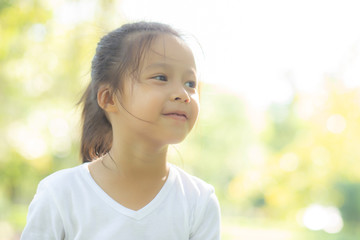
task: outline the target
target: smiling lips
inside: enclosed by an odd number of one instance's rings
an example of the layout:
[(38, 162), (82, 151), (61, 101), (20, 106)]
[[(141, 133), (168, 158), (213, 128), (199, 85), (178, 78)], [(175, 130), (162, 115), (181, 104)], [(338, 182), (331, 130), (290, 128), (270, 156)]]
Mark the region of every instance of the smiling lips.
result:
[(173, 119), (182, 121), (186, 121), (188, 118), (186, 114), (187, 113), (181, 112), (172, 112), (163, 114), (165, 116)]

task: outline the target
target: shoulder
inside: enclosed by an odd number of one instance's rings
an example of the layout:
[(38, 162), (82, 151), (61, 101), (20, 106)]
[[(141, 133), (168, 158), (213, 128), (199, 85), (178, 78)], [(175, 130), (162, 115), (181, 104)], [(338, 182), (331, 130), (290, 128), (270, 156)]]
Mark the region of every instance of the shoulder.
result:
[(174, 171), (177, 176), (177, 180), (180, 185), (189, 193), (200, 196), (203, 195), (209, 195), (214, 194), (215, 191), (213, 186), (201, 179), (188, 173), (179, 167), (175, 165), (171, 164), (172, 171)]
[(208, 183), (201, 179), (188, 173), (179, 167), (175, 165), (171, 164), (171, 167), (173, 171), (175, 171), (177, 175), (179, 180), (187, 187), (192, 190), (199, 193), (210, 192), (214, 192), (214, 187)]
[(214, 187), (201, 179), (188, 173), (176, 166), (172, 165), (172, 169), (177, 175), (176, 179), (177, 183), (181, 188), (183, 195), (187, 200), (192, 213), (190, 218), (190, 222), (191, 230), (190, 239), (220, 239), (219, 233), (220, 231), (220, 206), (217, 198), (215, 192)]
[(42, 180), (40, 182), (38, 186), (38, 191), (47, 190), (49, 190), (56, 193), (57, 192), (63, 190), (68, 189), (69, 184), (70, 185), (74, 187), (79, 181), (81, 177), (81, 172), (84, 171), (84, 165), (80, 165), (78, 166), (61, 170), (55, 172), (46, 177)]
[(21, 239), (60, 239), (55, 236), (65, 236), (64, 228), (69, 224), (63, 220), (71, 204), (69, 204), (71, 197), (70, 196), (73, 191), (74, 193), (74, 186), (79, 185), (77, 179), (80, 174), (83, 165), (81, 165), (76, 167), (62, 170), (60, 170), (44, 178), (38, 185), (36, 193), (30, 204), (27, 217), (27, 223), (23, 232)]

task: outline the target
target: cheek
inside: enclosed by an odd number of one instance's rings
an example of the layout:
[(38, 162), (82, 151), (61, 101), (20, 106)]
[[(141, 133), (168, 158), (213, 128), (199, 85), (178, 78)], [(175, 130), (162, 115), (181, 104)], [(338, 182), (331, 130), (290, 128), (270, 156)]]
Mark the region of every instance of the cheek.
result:
[(194, 107), (192, 108), (196, 109), (197, 112), (199, 112), (200, 108), (200, 103), (199, 96), (197, 93), (196, 95), (192, 97), (192, 100), (194, 104)]
[(192, 107), (191, 111), (192, 109), (193, 122), (195, 123), (198, 117), (200, 109), (199, 98), (197, 97), (192, 99), (193, 103)]
[(162, 109), (163, 100), (160, 95), (154, 94), (153, 94), (144, 93), (136, 95), (139, 96), (135, 98), (131, 104), (131, 108), (133, 112), (137, 114), (140, 118), (145, 119), (149, 121), (154, 120), (157, 118), (159, 113), (161, 113)]

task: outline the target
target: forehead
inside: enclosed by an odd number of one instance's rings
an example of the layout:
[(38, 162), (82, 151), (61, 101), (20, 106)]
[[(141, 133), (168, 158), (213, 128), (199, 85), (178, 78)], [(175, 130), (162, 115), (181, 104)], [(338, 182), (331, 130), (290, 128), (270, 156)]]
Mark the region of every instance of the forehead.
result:
[(196, 67), (194, 57), (191, 50), (182, 39), (171, 35), (163, 34), (156, 37), (152, 43), (145, 56), (143, 60), (143, 67), (146, 68), (159, 64), (166, 63), (167, 65), (171, 65), (175, 67), (179, 67), (196, 70)]

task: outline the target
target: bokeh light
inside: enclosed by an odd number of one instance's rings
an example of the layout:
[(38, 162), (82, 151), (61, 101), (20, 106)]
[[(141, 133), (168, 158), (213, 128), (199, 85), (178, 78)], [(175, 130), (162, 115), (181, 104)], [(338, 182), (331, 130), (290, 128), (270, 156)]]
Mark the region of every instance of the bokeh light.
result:
[(346, 120), (342, 115), (338, 114), (333, 114), (335, 115), (330, 116), (327, 121), (326, 123), (327, 129), (331, 132), (335, 134), (339, 134), (343, 132), (345, 130), (346, 126)]
[(318, 204), (313, 204), (307, 207), (303, 215), (303, 222), (304, 226), (314, 231), (319, 230), (323, 230), (328, 233), (333, 233), (331, 234), (337, 233), (341, 231), (343, 227), (343, 221), (340, 212), (336, 207), (330, 206), (326, 207)]
[(291, 172), (296, 170), (299, 164), (299, 160), (298, 156), (294, 153), (286, 153), (280, 158), (280, 162), (279, 164), (281, 169), (288, 172)]
[(24, 158), (31, 160), (37, 159), (45, 154), (47, 149), (47, 145), (42, 135), (37, 131), (27, 126), (17, 123), (13, 123), (15, 124), (10, 125), (8, 129), (8, 138), (13, 146), (18, 150), (20, 154), (22, 154)]

